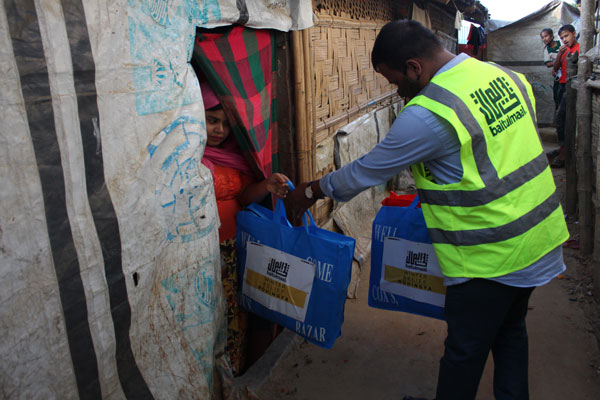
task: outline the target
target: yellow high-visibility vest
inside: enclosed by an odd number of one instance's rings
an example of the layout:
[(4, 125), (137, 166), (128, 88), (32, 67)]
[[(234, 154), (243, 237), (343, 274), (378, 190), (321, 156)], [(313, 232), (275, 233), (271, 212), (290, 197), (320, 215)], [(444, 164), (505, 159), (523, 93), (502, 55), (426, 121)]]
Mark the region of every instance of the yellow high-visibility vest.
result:
[(529, 266), (565, 241), (569, 235), (560, 203), (556, 194), (556, 186), (539, 138), (535, 117), (535, 101), (531, 87), (522, 75), (495, 65), (469, 58), (450, 69), (435, 76), (431, 81), (407, 106), (419, 105), (428, 109), (450, 123), (456, 131), (461, 146), (460, 153), (463, 175), (460, 182), (449, 184), (437, 184), (422, 163), (412, 167), (428, 230), (444, 274), (450, 277), (497, 277)]

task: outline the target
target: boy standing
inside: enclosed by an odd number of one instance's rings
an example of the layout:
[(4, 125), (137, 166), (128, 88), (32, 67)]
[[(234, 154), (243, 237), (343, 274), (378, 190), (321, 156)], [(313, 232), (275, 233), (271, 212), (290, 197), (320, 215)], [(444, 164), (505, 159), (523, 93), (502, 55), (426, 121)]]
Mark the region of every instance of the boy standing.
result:
[(566, 108), (566, 97), (565, 92), (567, 73), (567, 56), (572, 54), (579, 53), (579, 44), (577, 41), (575, 28), (571, 25), (564, 25), (559, 29), (558, 34), (563, 44), (558, 51), (557, 57), (553, 66), (553, 72), (557, 74), (560, 70), (559, 84), (560, 94), (560, 100), (557, 112), (557, 129), (558, 143), (560, 147), (558, 157), (552, 162), (551, 166), (557, 168), (564, 167), (565, 160), (564, 147), (565, 126)]
[[(553, 31), (551, 28), (544, 28), (540, 33), (541, 40), (544, 44), (544, 63), (548, 68), (552, 68), (556, 59), (558, 55), (558, 51), (561, 45), (559, 41), (554, 40)], [(554, 77), (553, 92), (553, 96), (555, 104), (555, 111), (558, 107), (559, 101), (559, 88), (560, 86), (558, 81), (560, 76), (560, 71), (556, 74), (553, 73)]]

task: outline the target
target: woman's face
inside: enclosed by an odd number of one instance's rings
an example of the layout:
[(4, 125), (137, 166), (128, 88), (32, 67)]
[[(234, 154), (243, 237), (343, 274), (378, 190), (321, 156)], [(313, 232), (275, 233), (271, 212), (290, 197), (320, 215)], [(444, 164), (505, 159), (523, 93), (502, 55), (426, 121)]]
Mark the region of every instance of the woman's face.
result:
[(223, 108), (219, 110), (212, 110), (214, 111), (206, 110), (205, 112), (206, 116), (207, 138), (207, 145), (214, 147), (218, 146), (224, 142), (228, 137), (231, 131), (229, 123), (226, 117)]
[(546, 45), (547, 45), (553, 40), (553, 36), (548, 33), (548, 32), (545, 31), (540, 34), (542, 42)]

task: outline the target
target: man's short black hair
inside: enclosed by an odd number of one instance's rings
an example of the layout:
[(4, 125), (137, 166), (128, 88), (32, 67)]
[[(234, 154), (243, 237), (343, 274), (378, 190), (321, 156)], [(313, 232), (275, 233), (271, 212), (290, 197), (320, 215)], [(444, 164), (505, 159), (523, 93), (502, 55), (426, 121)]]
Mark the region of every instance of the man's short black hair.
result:
[(563, 31), (568, 31), (574, 33), (576, 32), (575, 27), (574, 29), (573, 25), (567, 24), (562, 26), (561, 27), (559, 30), (558, 33), (559, 37), (560, 35)]
[(396, 20), (386, 24), (379, 33), (376, 39), (372, 50), (371, 61), (376, 71), (379, 64), (384, 64), (393, 69), (406, 73), (406, 60), (413, 58), (427, 58), (443, 48), (442, 44), (432, 31), (428, 29), (418, 22), (410, 20)]
[(551, 28), (545, 28), (541, 30), (540, 35), (545, 32), (549, 34), (552, 38), (554, 36), (553, 31)]

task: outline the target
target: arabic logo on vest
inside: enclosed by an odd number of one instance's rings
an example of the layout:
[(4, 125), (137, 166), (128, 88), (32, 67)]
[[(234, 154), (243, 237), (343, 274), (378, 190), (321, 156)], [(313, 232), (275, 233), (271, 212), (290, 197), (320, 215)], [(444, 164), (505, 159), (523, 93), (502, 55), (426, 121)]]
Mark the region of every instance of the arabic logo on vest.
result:
[(495, 136), (509, 128), (512, 125), (525, 116), (527, 112), (516, 94), (509, 81), (504, 77), (497, 77), (488, 83), (488, 87), (480, 88), (470, 94), (471, 97), (475, 104), (479, 106), (479, 110), (484, 116), (492, 135)]

